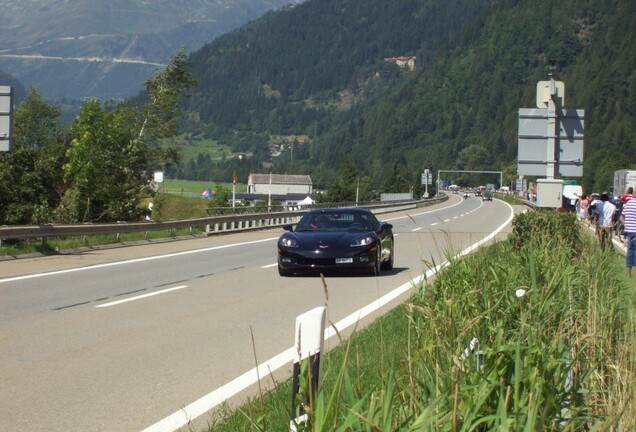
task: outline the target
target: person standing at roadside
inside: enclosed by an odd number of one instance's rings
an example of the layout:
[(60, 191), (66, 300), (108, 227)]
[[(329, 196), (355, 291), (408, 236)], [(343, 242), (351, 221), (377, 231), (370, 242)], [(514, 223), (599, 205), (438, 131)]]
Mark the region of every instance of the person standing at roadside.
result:
[(580, 198), (579, 199), (578, 208), (578, 212), (579, 220), (587, 223), (588, 221), (590, 202), (586, 194), (582, 194)]
[(627, 274), (630, 278), (632, 275), (632, 267), (636, 265), (636, 200), (632, 188), (632, 198), (626, 201), (623, 206), (621, 217), (621, 221), (624, 226), (624, 232), (627, 243), (626, 264)]
[(623, 204), (624, 204), (629, 200), (632, 198), (634, 191), (633, 187), (629, 186), (626, 191), (620, 198)]
[(600, 196), (600, 202), (596, 208), (596, 212), (598, 215), (598, 233), (601, 249), (605, 250), (612, 247), (611, 243), (613, 224), (612, 217), (616, 209), (615, 205), (609, 200), (609, 195), (607, 192), (603, 192)]
[(596, 225), (596, 230), (598, 233), (598, 217), (597, 208), (601, 203), (599, 194), (594, 194), (594, 193), (590, 195), (590, 203), (588, 209), (589, 223)]

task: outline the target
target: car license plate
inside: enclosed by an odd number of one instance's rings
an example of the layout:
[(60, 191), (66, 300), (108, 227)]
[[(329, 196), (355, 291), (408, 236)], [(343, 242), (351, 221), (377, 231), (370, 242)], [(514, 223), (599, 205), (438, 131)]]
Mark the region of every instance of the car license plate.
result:
[(335, 264), (340, 264), (353, 263), (353, 258), (336, 258), (335, 262), (337, 263)]

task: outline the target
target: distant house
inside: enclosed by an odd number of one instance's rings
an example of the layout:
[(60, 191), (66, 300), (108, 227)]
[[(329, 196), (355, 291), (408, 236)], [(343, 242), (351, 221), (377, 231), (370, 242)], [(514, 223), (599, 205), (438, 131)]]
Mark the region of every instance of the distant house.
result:
[(301, 205), (305, 205), (310, 201), (314, 202), (313, 189), (313, 184), (309, 175), (255, 174), (250, 174), (248, 180), (247, 193), (240, 193), (236, 194), (237, 201), (254, 205), (259, 201), (271, 200), (280, 202), (283, 206), (295, 207)]
[(398, 57), (384, 58), (385, 62), (395, 63), (398, 67), (403, 68), (408, 68), (412, 72), (416, 70), (416, 56), (402, 56)]
[(306, 175), (270, 174), (250, 174), (248, 179), (247, 192), (255, 194), (270, 194), (281, 195), (292, 194), (296, 195), (300, 194), (309, 195), (313, 193), (313, 184), (310, 176)]

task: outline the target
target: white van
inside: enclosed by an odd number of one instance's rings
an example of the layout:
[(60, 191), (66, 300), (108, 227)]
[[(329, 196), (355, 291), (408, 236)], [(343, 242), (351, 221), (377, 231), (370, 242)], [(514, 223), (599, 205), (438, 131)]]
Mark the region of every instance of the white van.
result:
[(583, 193), (581, 185), (563, 185), (562, 195), (565, 201), (567, 202), (569, 210), (574, 210), (579, 198)]

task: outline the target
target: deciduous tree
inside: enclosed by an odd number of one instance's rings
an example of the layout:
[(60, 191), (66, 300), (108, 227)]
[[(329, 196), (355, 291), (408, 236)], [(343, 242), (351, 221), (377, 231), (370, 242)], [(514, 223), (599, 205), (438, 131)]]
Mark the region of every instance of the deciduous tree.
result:
[(54, 105), (47, 103), (35, 88), (31, 88), (22, 102), (16, 109), (13, 120), (13, 138), (10, 151), (0, 153), (0, 224), (27, 224), (51, 222), (53, 217), (52, 210), (57, 206), (64, 189), (60, 167), (64, 160), (64, 148), (67, 137), (65, 131), (60, 124), (61, 109)]
[(155, 167), (164, 167), (179, 159), (174, 149), (164, 150), (157, 144), (157, 140), (176, 133), (182, 98), (193, 83), (183, 49), (165, 67), (146, 83), (147, 89), (145, 101), (140, 107), (121, 104), (113, 107), (103, 106), (97, 101), (89, 101), (84, 104), (73, 125), (73, 139), (67, 152), (68, 160), (64, 167), (64, 178), (70, 186), (65, 197), (64, 203), (66, 208), (75, 208), (80, 221), (109, 221), (134, 219), (141, 216), (140, 199), (150, 180)]

